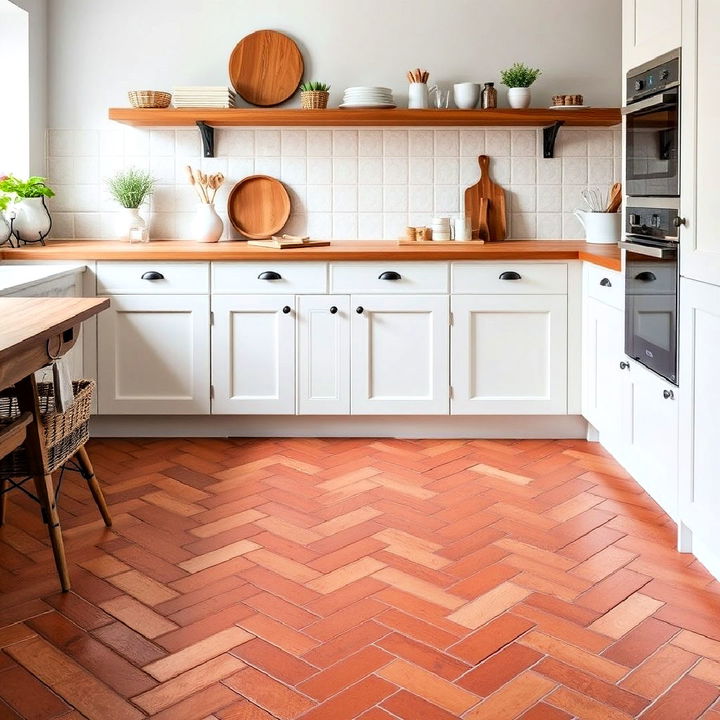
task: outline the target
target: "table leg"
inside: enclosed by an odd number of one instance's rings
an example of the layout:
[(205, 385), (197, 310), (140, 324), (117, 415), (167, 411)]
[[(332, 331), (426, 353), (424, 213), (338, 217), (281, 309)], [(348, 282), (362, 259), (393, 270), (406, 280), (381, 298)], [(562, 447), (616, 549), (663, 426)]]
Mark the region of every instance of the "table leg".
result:
[(6, 479), (0, 479), (0, 526), (4, 525), (6, 517), (7, 497), (7, 485), (8, 483)]
[(68, 591), (71, 587), (59, 518), (51, 475), (46, 473), (47, 457), (44, 439), (39, 420), (40, 414), (36, 381), (33, 374), (16, 383), (15, 387), (20, 411), (30, 411), (35, 419), (28, 425), (25, 443), (29, 466), (32, 473), (37, 495), (41, 505), (44, 520), (47, 526), (56, 566), (63, 592)]

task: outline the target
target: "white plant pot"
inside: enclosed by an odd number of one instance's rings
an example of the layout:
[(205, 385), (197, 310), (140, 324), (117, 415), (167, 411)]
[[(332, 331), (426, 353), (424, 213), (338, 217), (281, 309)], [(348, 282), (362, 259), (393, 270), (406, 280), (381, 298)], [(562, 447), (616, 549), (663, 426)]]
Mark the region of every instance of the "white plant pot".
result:
[(0, 214), (0, 245), (4, 244), (10, 238), (11, 232), (9, 221), (5, 217), (4, 215)]
[(13, 232), (18, 239), (27, 242), (42, 240), (49, 233), (51, 226), (51, 219), (48, 211), (43, 203), (43, 198), (26, 198), (15, 205), (15, 216), (13, 222)]
[(138, 208), (122, 208), (118, 215), (116, 223), (116, 237), (121, 240), (130, 241), (130, 231), (139, 228), (146, 228), (146, 221), (140, 214)]
[(222, 220), (216, 211), (214, 204), (202, 203), (198, 207), (195, 216), (193, 227), (193, 237), (197, 242), (206, 243), (215, 243), (219, 241), (224, 229), (224, 225)]
[(531, 98), (531, 92), (529, 87), (522, 87), (518, 88), (508, 88), (508, 101), (511, 107), (511, 108), (520, 109), (528, 108), (530, 106)]

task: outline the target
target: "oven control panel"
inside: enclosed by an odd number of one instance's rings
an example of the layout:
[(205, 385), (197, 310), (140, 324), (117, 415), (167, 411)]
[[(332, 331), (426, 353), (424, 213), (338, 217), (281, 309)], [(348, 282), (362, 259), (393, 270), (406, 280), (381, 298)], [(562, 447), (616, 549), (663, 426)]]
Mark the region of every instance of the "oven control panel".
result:
[(678, 210), (673, 208), (628, 207), (626, 213), (626, 235), (658, 240), (678, 240)]
[(659, 59), (649, 66), (645, 65), (629, 71), (627, 75), (626, 86), (626, 96), (628, 105), (647, 96), (658, 93), (667, 88), (676, 87), (680, 81), (680, 62), (679, 51), (674, 51)]

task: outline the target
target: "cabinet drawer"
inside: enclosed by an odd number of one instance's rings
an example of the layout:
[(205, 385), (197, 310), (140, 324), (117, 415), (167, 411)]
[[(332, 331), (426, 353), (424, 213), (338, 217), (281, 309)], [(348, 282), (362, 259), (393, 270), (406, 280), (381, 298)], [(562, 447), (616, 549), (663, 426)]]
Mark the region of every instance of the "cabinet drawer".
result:
[(409, 293), (448, 293), (448, 264), (440, 262), (389, 262), (349, 263), (330, 264), (330, 291), (334, 293), (379, 293), (386, 294)]
[(452, 268), (452, 292), (460, 294), (510, 294), (514, 295), (533, 294), (565, 294), (567, 290), (567, 264), (503, 263), (478, 262), (480, 263), (453, 263)]
[(225, 262), (212, 264), (212, 283), (213, 293), (226, 294), (318, 294), (327, 292), (327, 267), (325, 263), (268, 261), (270, 262)]
[(584, 279), (587, 295), (601, 302), (616, 308), (622, 310), (624, 306), (624, 277), (622, 273), (586, 263), (584, 269)]
[(97, 262), (97, 291), (98, 295), (123, 294), (207, 294), (209, 290), (209, 264), (192, 262)]

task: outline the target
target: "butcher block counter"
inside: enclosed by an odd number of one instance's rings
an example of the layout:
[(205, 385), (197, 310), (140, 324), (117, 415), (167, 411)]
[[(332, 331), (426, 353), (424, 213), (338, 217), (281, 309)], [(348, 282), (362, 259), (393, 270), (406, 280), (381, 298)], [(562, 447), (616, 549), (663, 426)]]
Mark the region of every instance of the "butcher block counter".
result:
[(38, 245), (1, 249), (0, 259), (17, 261), (48, 260), (56, 261), (77, 260), (155, 260), (234, 261), (272, 260), (327, 261), (417, 260), (583, 260), (614, 270), (621, 270), (620, 250), (615, 245), (594, 245), (579, 241), (515, 240), (494, 243), (476, 244), (461, 243), (449, 245), (399, 245), (393, 241), (338, 241), (329, 246), (280, 250), (249, 245), (244, 242), (222, 242), (215, 244), (203, 244), (192, 241), (172, 240), (133, 244), (125, 242), (97, 240), (56, 240), (43, 247)]

